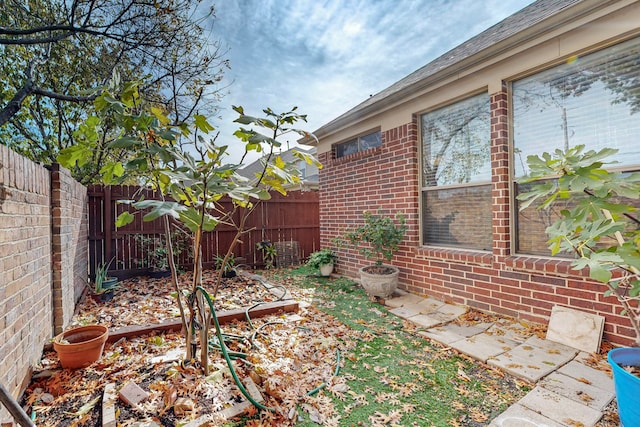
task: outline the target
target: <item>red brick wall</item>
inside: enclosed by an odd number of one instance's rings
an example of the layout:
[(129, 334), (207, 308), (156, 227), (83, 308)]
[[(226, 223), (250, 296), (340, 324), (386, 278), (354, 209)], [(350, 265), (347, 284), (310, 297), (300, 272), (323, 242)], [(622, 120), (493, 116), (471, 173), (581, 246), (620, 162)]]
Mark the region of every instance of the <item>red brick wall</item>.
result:
[[(419, 202), (421, 195), (418, 177), (418, 127), (416, 118), (410, 123), (383, 132), (382, 147), (335, 160), (329, 151), (318, 156), (324, 166), (320, 173), (320, 204), (321, 246), (333, 247), (331, 239), (352, 225), (359, 224), (364, 210), (381, 211), (391, 214), (401, 210), (407, 218), (409, 227), (404, 242), (391, 263), (400, 268), (400, 287), (413, 293), (429, 295), (442, 300), (467, 305), (484, 311), (510, 316), (534, 323), (546, 324), (552, 308), (555, 304), (601, 315), (606, 317), (604, 338), (620, 344), (631, 344), (634, 334), (626, 317), (619, 314), (621, 310), (614, 297), (603, 297), (604, 286), (588, 280), (585, 276), (571, 270), (566, 260), (514, 255), (511, 233), (511, 184), (509, 180), (509, 121), (507, 92), (505, 87), (500, 93), (491, 94), (491, 129), (492, 205), (491, 210), (493, 241), (491, 251), (476, 251), (419, 246)], [(339, 257), (338, 272), (356, 278), (358, 269), (368, 263), (357, 252), (337, 247)]]

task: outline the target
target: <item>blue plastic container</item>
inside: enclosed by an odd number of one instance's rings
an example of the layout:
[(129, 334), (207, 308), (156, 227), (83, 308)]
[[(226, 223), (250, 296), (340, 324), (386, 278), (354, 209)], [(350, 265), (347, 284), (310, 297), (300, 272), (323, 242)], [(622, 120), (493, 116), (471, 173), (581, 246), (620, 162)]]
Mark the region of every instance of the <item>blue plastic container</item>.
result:
[(640, 366), (640, 348), (634, 347), (632, 348), (617, 348), (608, 352), (608, 361), (612, 367), (619, 416), (622, 427), (640, 427), (640, 378), (624, 370), (621, 366)]

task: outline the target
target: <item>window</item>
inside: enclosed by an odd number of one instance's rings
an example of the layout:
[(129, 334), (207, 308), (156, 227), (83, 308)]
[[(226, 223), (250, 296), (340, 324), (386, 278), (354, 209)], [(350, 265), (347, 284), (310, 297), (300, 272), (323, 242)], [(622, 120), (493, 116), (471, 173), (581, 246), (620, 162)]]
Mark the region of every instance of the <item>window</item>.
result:
[(352, 140), (343, 143), (337, 144), (335, 148), (336, 158), (338, 158), (346, 156), (372, 148), (378, 147), (382, 145), (381, 132), (377, 131), (372, 133), (358, 137)]
[[(607, 147), (618, 149), (615, 166), (624, 170), (637, 170), (640, 166), (640, 145), (638, 141), (640, 130), (640, 39), (636, 39), (581, 57), (573, 57), (563, 64), (512, 83), (513, 113), (513, 169), (516, 178), (527, 174), (527, 156), (583, 144), (589, 149), (597, 150)], [(541, 212), (531, 207), (516, 216), (516, 248), (519, 253), (549, 255), (545, 230), (556, 218), (557, 213)], [(516, 195), (528, 189), (515, 185)]]
[(485, 250), (490, 250), (492, 240), (491, 205), (490, 124), (490, 102), (488, 94), (480, 94), (421, 116), (422, 146), (422, 201), (423, 243), (427, 244)]

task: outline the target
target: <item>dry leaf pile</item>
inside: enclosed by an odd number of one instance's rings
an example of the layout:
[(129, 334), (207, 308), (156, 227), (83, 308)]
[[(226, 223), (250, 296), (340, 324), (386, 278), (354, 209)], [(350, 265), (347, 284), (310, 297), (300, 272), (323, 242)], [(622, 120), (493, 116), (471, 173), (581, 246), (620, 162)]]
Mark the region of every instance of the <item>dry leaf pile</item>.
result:
[[(144, 420), (167, 426), (182, 425), (205, 414), (212, 414), (245, 400), (234, 383), (226, 363), (217, 350), (211, 354), (211, 374), (204, 378), (197, 363), (162, 362), (155, 358), (168, 355), (182, 358), (184, 354), (183, 337), (176, 333), (164, 333), (107, 343), (100, 361), (85, 369), (75, 370), (61, 370), (55, 352), (46, 352), (25, 395), (23, 404), (31, 412), (38, 426), (99, 426), (102, 393), (106, 384), (115, 383), (118, 389), (131, 380), (149, 393), (149, 398), (133, 408), (119, 401), (116, 405), (118, 425), (125, 426)], [(340, 356), (354, 347), (352, 332), (344, 324), (308, 305), (295, 314), (252, 319), (252, 325), (242, 322), (223, 326), (224, 333), (247, 337), (255, 336), (253, 340), (237, 340), (228, 345), (232, 350), (246, 352), (247, 360), (237, 359), (234, 364), (239, 377), (245, 381), (250, 377), (263, 391), (266, 406), (273, 408), (275, 412), (263, 411), (261, 425), (294, 425), (297, 418), (296, 408), (300, 405), (317, 419), (332, 415), (329, 398), (306, 396), (318, 386), (345, 391), (344, 378), (334, 376)], [(168, 279), (135, 278), (123, 282), (114, 301), (99, 305), (90, 299), (84, 299), (72, 324), (101, 323), (113, 328), (131, 325), (155, 323), (177, 315), (176, 304), (171, 294), (173, 290)], [(241, 277), (225, 280), (216, 300), (216, 310), (224, 310), (250, 306), (258, 302), (278, 299), (258, 282)], [(207, 425), (217, 425), (216, 416), (210, 416)], [(213, 276), (205, 278), (205, 285), (212, 284)], [(181, 280), (190, 280), (185, 274)]]
[[(259, 411), (250, 405), (243, 422), (233, 425), (262, 426), (322, 425), (327, 427), (349, 425), (372, 427), (414, 425), (485, 426), (504, 409), (524, 395), (527, 385), (446, 348), (431, 345), (415, 333), (415, 326), (388, 314), (385, 309), (328, 284), (329, 292), (318, 292), (313, 288), (296, 286), (298, 279), (275, 279), (271, 282), (285, 283), (293, 298), (301, 303), (299, 313), (276, 315), (223, 325), (225, 334), (248, 338), (232, 340), (228, 345), (232, 350), (246, 353), (247, 358), (234, 361), (235, 370), (244, 384), (252, 380), (261, 392), (265, 405), (274, 411)], [(100, 361), (87, 368), (73, 371), (60, 369), (55, 352), (46, 352), (22, 403), (34, 415), (37, 426), (100, 426), (103, 390), (106, 384), (115, 384), (117, 390), (132, 381), (148, 393), (147, 399), (132, 407), (118, 400), (115, 407), (119, 426), (141, 426), (140, 421), (166, 426), (224, 425), (220, 412), (246, 400), (233, 380), (227, 365), (217, 350), (210, 353), (211, 374), (205, 378), (197, 362), (182, 363), (185, 339), (178, 333), (162, 333), (108, 343)], [(137, 278), (124, 282), (113, 302), (98, 305), (90, 299), (84, 300), (73, 323), (103, 323), (111, 327), (155, 323), (178, 315), (169, 279)], [(233, 309), (278, 299), (259, 282), (241, 277), (225, 280), (215, 301), (217, 310)], [(527, 335), (541, 332), (534, 327), (509, 323), (501, 319), (471, 311), (458, 321), (466, 323), (494, 321)], [(205, 288), (213, 285), (213, 272), (205, 272)], [(340, 308), (335, 296), (343, 296), (348, 302), (348, 309)], [(354, 424), (349, 417), (363, 411), (367, 414)], [(403, 417), (408, 414), (416, 421), (406, 424)], [(181, 280), (189, 282), (189, 275), (182, 275)], [(369, 313), (368, 321), (363, 320), (363, 313)], [(450, 373), (445, 372), (454, 360)]]

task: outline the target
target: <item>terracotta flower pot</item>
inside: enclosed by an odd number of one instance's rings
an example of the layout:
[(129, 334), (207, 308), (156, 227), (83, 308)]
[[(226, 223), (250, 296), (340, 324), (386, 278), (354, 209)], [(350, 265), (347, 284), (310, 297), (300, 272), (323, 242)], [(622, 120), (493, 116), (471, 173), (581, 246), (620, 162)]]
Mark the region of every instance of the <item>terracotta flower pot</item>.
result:
[(63, 368), (75, 369), (87, 367), (96, 361), (101, 357), (108, 335), (108, 327), (101, 325), (89, 325), (70, 329), (60, 334), (54, 338), (53, 345)]

